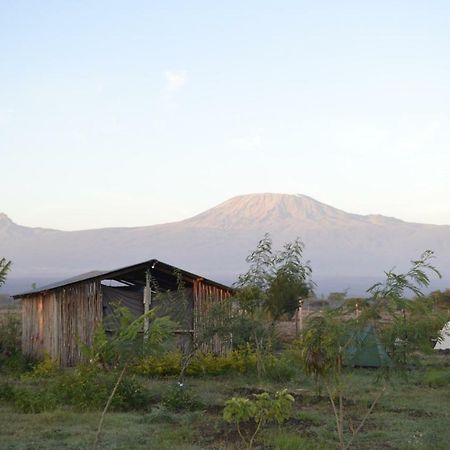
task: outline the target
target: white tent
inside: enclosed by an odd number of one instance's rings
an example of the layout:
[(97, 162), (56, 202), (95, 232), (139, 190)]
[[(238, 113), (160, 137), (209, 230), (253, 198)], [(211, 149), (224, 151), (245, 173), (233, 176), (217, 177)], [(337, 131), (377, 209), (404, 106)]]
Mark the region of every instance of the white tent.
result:
[(450, 349), (450, 322), (448, 322), (443, 328), (440, 333), (442, 340), (438, 341), (433, 349), (438, 350), (443, 350)]

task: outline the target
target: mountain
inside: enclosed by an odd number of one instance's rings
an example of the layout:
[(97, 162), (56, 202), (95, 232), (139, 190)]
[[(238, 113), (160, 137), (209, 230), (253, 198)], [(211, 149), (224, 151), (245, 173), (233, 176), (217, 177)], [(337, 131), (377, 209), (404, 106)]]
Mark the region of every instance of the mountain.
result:
[(0, 214), (0, 255), (13, 261), (13, 269), (6, 287), (9, 291), (29, 286), (35, 281), (38, 285), (92, 270), (110, 269), (152, 258), (157, 258), (172, 264), (226, 283), (232, 283), (238, 274), (246, 270), (245, 258), (265, 233), (270, 232), (276, 247), (299, 236), (306, 245), (305, 256), (311, 260), (315, 280), (319, 283), (318, 292), (350, 288), (352, 293), (362, 293), (369, 285), (383, 277), (383, 271), (396, 266), (400, 270), (407, 268), (410, 260), (417, 257), (427, 248), (436, 252), (435, 265), (441, 269), (445, 279), (434, 286), (450, 286), (450, 226), (411, 223), (379, 215), (360, 215), (344, 212), (303, 195), (269, 194), (253, 194), (235, 197), (198, 215), (179, 222), (135, 228), (111, 228), (68, 232), (42, 228), (31, 228), (18, 225), (4, 214)]

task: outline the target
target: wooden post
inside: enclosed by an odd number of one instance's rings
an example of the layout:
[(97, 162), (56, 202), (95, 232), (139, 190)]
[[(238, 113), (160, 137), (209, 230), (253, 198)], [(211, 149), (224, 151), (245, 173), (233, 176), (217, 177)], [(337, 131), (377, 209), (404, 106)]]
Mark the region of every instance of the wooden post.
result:
[(299, 333), (303, 328), (303, 312), (302, 308), (303, 308), (304, 301), (303, 299), (299, 299), (298, 307), (296, 311), (295, 320), (295, 325), (296, 333), (297, 337)]
[[(144, 314), (147, 314), (149, 312), (151, 303), (151, 286), (150, 282), (151, 280), (150, 273), (150, 269), (146, 269), (146, 284), (144, 288), (144, 296), (143, 300), (144, 306)], [(149, 329), (149, 319), (147, 315), (144, 320), (144, 336), (146, 339)]]
[(303, 331), (303, 306), (304, 302), (303, 299), (300, 303), (300, 309), (299, 307), (300, 317), (300, 331)]

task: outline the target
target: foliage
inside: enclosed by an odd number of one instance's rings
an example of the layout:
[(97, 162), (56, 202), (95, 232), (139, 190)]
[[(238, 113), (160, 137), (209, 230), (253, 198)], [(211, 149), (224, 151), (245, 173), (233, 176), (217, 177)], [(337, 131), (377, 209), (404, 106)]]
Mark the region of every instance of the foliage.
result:
[(256, 367), (256, 354), (248, 347), (244, 347), (220, 356), (216, 356), (210, 353), (197, 353), (194, 357), (187, 371), (188, 375), (221, 375), (227, 373), (246, 373), (253, 372)]
[(411, 293), (419, 297), (423, 297), (423, 293), (421, 289), (429, 286), (430, 282), (430, 278), (428, 272), (434, 274), (440, 278), (441, 276), (439, 272), (430, 262), (434, 257), (434, 253), (430, 250), (426, 250), (418, 260), (412, 260), (410, 270), (405, 274), (398, 274), (391, 270), (385, 272), (386, 278), (384, 283), (381, 282), (377, 283), (368, 289), (374, 300), (378, 300), (379, 304), (384, 305), (390, 308), (397, 306), (401, 307), (405, 305), (405, 293)]
[[(255, 353), (258, 378), (265, 376), (267, 371), (266, 360), (273, 350), (273, 346), (277, 340), (274, 322), (286, 314), (290, 316), (298, 309), (300, 300), (308, 295), (312, 291), (311, 270), (309, 263), (303, 261), (303, 244), (299, 239), (285, 244), (281, 251), (274, 251), (271, 237), (267, 233), (259, 242), (256, 248), (246, 259), (249, 264), (249, 270), (244, 274), (240, 275), (237, 284), (235, 294), (223, 311), (212, 315), (216, 318), (226, 318), (226, 320), (213, 319), (210, 324), (214, 334), (224, 340), (231, 337), (234, 348), (249, 344)], [(224, 308), (224, 304), (216, 308)]]
[[(155, 354), (162, 351), (164, 345), (173, 335), (176, 324), (167, 317), (154, 317), (157, 310), (153, 309), (136, 318), (132, 312), (126, 307), (116, 306), (113, 311), (111, 319), (116, 326), (112, 335), (107, 339), (103, 323), (99, 326), (104, 329), (96, 332), (94, 342), (94, 348), (90, 349), (87, 345), (80, 346), (93, 367), (100, 365), (111, 368), (121, 368), (120, 372), (107, 400), (100, 419), (93, 448), (97, 450), (105, 416), (119, 390), (127, 368), (145, 355)], [(148, 329), (144, 330), (144, 324), (151, 320)]]
[[(444, 323), (441, 317), (433, 312), (432, 303), (423, 298), (421, 288), (427, 287), (430, 281), (429, 273), (440, 275), (430, 261), (434, 255), (431, 251), (425, 251), (418, 260), (411, 261), (411, 268), (406, 274), (397, 274), (393, 270), (386, 272), (386, 282), (373, 285), (368, 291), (372, 296), (370, 301), (364, 303), (360, 315), (354, 318), (350, 310), (357, 305), (350, 302), (343, 303), (342, 307), (312, 318), (304, 329), (299, 344), (299, 355), (305, 371), (325, 386), (334, 412), (340, 448), (344, 450), (350, 447), (378, 401), (386, 390), (386, 383), (373, 401), (357, 427), (352, 429), (352, 435), (347, 440), (345, 436), (343, 394), (345, 373), (342, 368), (347, 349), (361, 345), (357, 338), (359, 330), (370, 324), (376, 329), (391, 356), (395, 369), (403, 369), (410, 363), (415, 352), (431, 350), (433, 341)], [(418, 297), (416, 301), (406, 299), (407, 292)]]
[[(28, 377), (22, 377), (24, 381), (33, 380), (34, 384), (22, 387), (14, 387), (8, 384), (0, 385), (0, 399), (12, 402), (19, 411), (26, 413), (39, 413), (45, 411), (50, 411), (60, 406), (70, 406), (79, 411), (99, 410), (104, 406), (116, 382), (117, 375), (113, 372), (105, 373), (92, 368), (80, 368), (66, 371), (54, 370), (54, 366), (49, 363), (41, 363), (38, 370), (34, 370)], [(111, 409), (118, 411), (146, 411), (154, 401), (150, 392), (146, 389), (133, 377), (127, 377), (121, 382), (111, 403)]]
[[(113, 373), (103, 373), (96, 370), (81, 368), (56, 378), (54, 385), (51, 389), (52, 393), (57, 397), (60, 404), (70, 405), (81, 410), (98, 410), (105, 404), (116, 382), (117, 374)], [(149, 391), (142, 386), (134, 377), (125, 377), (119, 385), (111, 403), (111, 408), (114, 410), (124, 411), (131, 410), (147, 410), (150, 406), (152, 402), (152, 397)]]
[[(167, 317), (163, 317), (155, 318), (156, 311), (152, 310), (147, 313), (136, 318), (132, 312), (126, 307), (118, 306), (114, 308), (112, 321), (119, 324), (110, 337), (106, 335), (105, 326), (102, 324), (97, 328), (92, 345), (80, 344), (84, 355), (89, 364), (94, 365), (99, 365), (105, 368), (115, 368), (129, 365), (147, 355), (157, 354), (164, 349), (164, 343), (171, 338), (177, 325)], [(151, 320), (150, 326), (146, 335), (142, 334), (143, 324), (146, 319)]]
[(18, 316), (14, 314), (6, 314), (0, 317), (0, 369), (21, 370), (27, 366), (27, 362), (23, 356), (21, 350), (21, 331), (20, 320)]
[[(241, 397), (234, 397), (226, 401), (223, 413), (223, 417), (226, 422), (235, 424), (239, 435), (248, 449), (252, 449), (254, 440), (263, 425), (269, 422), (275, 422), (280, 425), (289, 418), (292, 410), (294, 399), (286, 390), (278, 391), (273, 396), (266, 392), (260, 394), (254, 395), (252, 399)], [(252, 421), (256, 424), (256, 428), (251, 436), (246, 437), (241, 428), (242, 423)]]
[(193, 394), (191, 389), (183, 383), (177, 383), (171, 386), (169, 390), (164, 394), (162, 401), (163, 405), (170, 410), (175, 411), (183, 411), (187, 410), (190, 411), (202, 408), (202, 403), (198, 400), (197, 396)]
[(1, 258), (0, 261), (0, 286), (1, 286), (5, 283), (7, 274), (9, 271), (11, 267), (11, 261), (7, 261), (6, 258)]
[(428, 369), (424, 376), (424, 383), (430, 387), (435, 388), (443, 387), (450, 385), (450, 370), (446, 369), (442, 369), (432, 368), (433, 369)]
[(301, 371), (301, 367), (291, 353), (284, 353), (279, 356), (277, 356), (270, 354), (266, 356), (265, 365), (265, 379), (277, 382), (285, 382), (290, 381), (296, 377)]
[[(197, 352), (193, 357), (186, 371), (187, 375), (192, 376), (216, 376), (236, 373), (243, 374), (256, 373), (257, 357), (254, 351), (248, 346), (245, 346), (222, 355), (218, 356), (209, 353)], [(132, 366), (130, 370), (134, 373), (139, 375), (156, 377), (177, 375), (181, 369), (183, 354), (179, 351), (171, 351), (158, 356), (149, 356), (144, 358)], [(266, 368), (265, 375), (266, 379), (277, 381), (287, 381), (293, 378), (297, 373), (299, 369), (290, 355), (284, 354), (277, 356), (268, 353), (263, 360)]]
[(129, 368), (133, 373), (144, 376), (158, 377), (161, 376), (173, 376), (178, 374), (181, 369), (181, 361), (183, 356), (180, 351), (174, 351), (170, 352), (167, 352), (157, 356), (156, 355), (144, 357)]
[(250, 266), (247, 273), (240, 275), (237, 284), (237, 293), (236, 298), (240, 307), (244, 312), (252, 314), (261, 309), (267, 311), (275, 321), (284, 314), (292, 315), (298, 307), (299, 298), (305, 298), (312, 291), (311, 268), (308, 262), (303, 262), (304, 245), (298, 238), (294, 241), (286, 243), (281, 251), (275, 252), (271, 249), (273, 245), (270, 235), (266, 234), (259, 242), (256, 248), (246, 259)]
[(60, 369), (57, 363), (46, 353), (43, 360), (39, 362), (34, 366), (30, 372), (24, 375), (24, 378), (36, 379), (41, 378), (49, 378), (54, 376), (60, 373)]
[(14, 392), (14, 405), (18, 411), (28, 414), (36, 414), (41, 412), (54, 410), (57, 406), (57, 397), (53, 396), (50, 392), (42, 389), (37, 390), (27, 389), (16, 389)]
[[(189, 383), (190, 391), (205, 404), (200, 410), (173, 412), (160, 404), (169, 386), (175, 384), (172, 380), (160, 379), (146, 380), (128, 375), (124, 382), (130, 378), (148, 389), (147, 406), (143, 409), (119, 408), (107, 418), (101, 448), (188, 450), (236, 448), (244, 448), (234, 426), (222, 420), (223, 409), (217, 406), (232, 396), (247, 396), (249, 392), (261, 392), (253, 386), (254, 376), (238, 376), (233, 372), (219, 377), (203, 377)], [(425, 382), (426, 372), (422, 370), (410, 370), (408, 380), (394, 372), (391, 379), (393, 386), (378, 404), (368, 426), (363, 428), (353, 448), (368, 450), (376, 448), (393, 448), (407, 450), (412, 448), (431, 449), (447, 449), (450, 438), (450, 429), (447, 425), (450, 416), (447, 403), (449, 385), (429, 387)], [(59, 403), (52, 412), (48, 408), (39, 414), (21, 414), (12, 400), (3, 398), (2, 391), (9, 397), (12, 390), (23, 389), (44, 393), (54, 378), (30, 379), (17, 378), (14, 374), (0, 373), (0, 448), (29, 448), (31, 443), (38, 449), (92, 449), (93, 422), (98, 414), (95, 407), (84, 410), (80, 407)], [(297, 380), (289, 385), (289, 389), (296, 393), (292, 416), (279, 429), (275, 423), (268, 423), (257, 436), (253, 447), (284, 450), (303, 449), (337, 449), (336, 434), (333, 430), (333, 416), (325, 398), (316, 394), (310, 379), (301, 378), (301, 386)], [(379, 388), (374, 382), (374, 370), (348, 369), (344, 401), (346, 416), (355, 422)], [(423, 363), (430, 371), (447, 371), (447, 358), (442, 354), (435, 353), (424, 358)], [(263, 385), (268, 392), (279, 390), (279, 384), (264, 380)], [(256, 425), (252, 420), (241, 425), (246, 437)], [(99, 383), (104, 375), (114, 381), (118, 371), (99, 372)], [(62, 374), (67, 375), (80, 369), (64, 369)], [(351, 432), (347, 429), (347, 438)]]
[(335, 376), (342, 364), (344, 347), (348, 338), (348, 334), (345, 325), (339, 316), (335, 312), (329, 311), (320, 316), (314, 316), (308, 321), (301, 334), (301, 338), (298, 342), (299, 356), (305, 373), (312, 376), (317, 379), (321, 378), (325, 379), (331, 376)]
[(275, 339), (275, 330), (272, 323), (267, 320), (267, 315), (261, 310), (249, 314), (240, 309), (239, 299), (236, 303), (236, 298), (232, 298), (213, 305), (202, 323), (200, 341), (208, 341), (216, 336), (221, 339), (222, 342), (227, 343), (234, 349), (242, 348), (250, 345), (255, 350), (258, 345), (262, 342), (268, 344)]
[(192, 303), (189, 294), (189, 290), (186, 289), (182, 274), (179, 270), (175, 269), (173, 274), (176, 278), (177, 289), (164, 291), (160, 290), (158, 286), (153, 282), (156, 293), (152, 298), (152, 305), (156, 305), (155, 312), (155, 317), (170, 317), (170, 319), (177, 323), (177, 326), (182, 329), (190, 329), (191, 325)]
[[(371, 320), (377, 327), (379, 334), (397, 369), (405, 369), (412, 362), (417, 351), (426, 352), (432, 350), (434, 342), (439, 338), (439, 332), (448, 319), (433, 308), (433, 301), (424, 297), (422, 290), (430, 285), (430, 274), (441, 276), (439, 271), (430, 263), (434, 256), (432, 251), (426, 250), (418, 260), (411, 261), (411, 268), (406, 274), (397, 274), (392, 270), (385, 272), (387, 280), (383, 283), (378, 283), (367, 290), (372, 296), (372, 305), (366, 309), (360, 319), (364, 321)], [(407, 298), (408, 293), (416, 296), (415, 301)]]

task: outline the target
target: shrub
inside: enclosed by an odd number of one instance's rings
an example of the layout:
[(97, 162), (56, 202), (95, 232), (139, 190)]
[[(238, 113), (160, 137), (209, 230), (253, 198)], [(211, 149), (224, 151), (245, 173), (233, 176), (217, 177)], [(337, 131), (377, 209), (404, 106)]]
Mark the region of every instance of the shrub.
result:
[[(59, 377), (55, 380), (51, 389), (58, 398), (61, 404), (70, 405), (80, 410), (97, 410), (102, 408), (106, 402), (113, 388), (116, 381), (116, 373), (106, 373), (93, 369), (79, 368), (72, 372), (64, 374)], [(118, 387), (116, 393), (111, 403), (111, 408), (114, 410), (126, 411), (131, 410), (146, 410), (150, 408), (150, 404), (154, 402), (149, 391), (145, 388), (132, 377), (127, 377)]]
[(288, 381), (292, 380), (298, 373), (302, 369), (292, 359), (285, 355), (280, 356), (278, 358), (272, 355), (268, 355), (265, 359), (266, 359), (265, 364), (266, 369), (265, 372), (265, 376), (269, 379), (273, 381), (281, 382)]
[(52, 391), (46, 388), (45, 386), (38, 389), (30, 387), (14, 387), (7, 383), (0, 384), (0, 400), (12, 403), (20, 412), (27, 413), (40, 413), (40, 412), (53, 410), (57, 405), (57, 400)]
[[(222, 356), (216, 356), (211, 353), (196, 353), (186, 371), (188, 375), (193, 376), (210, 375), (214, 376), (232, 372), (246, 373), (255, 370), (256, 364), (256, 355), (250, 350), (246, 348), (240, 350), (236, 350)], [(156, 356), (146, 357), (133, 366), (132, 371), (137, 374), (145, 376), (174, 376), (179, 374), (181, 370), (182, 352), (169, 352), (158, 357)]]
[(429, 369), (425, 374), (424, 379), (424, 383), (429, 386), (435, 388), (442, 387), (450, 385), (450, 371), (442, 369)]
[(20, 319), (14, 314), (7, 314), (2, 317), (0, 315), (0, 369), (6, 369), (18, 371), (25, 370), (27, 363), (21, 352), (21, 334)]
[[(35, 385), (15, 388), (7, 384), (0, 385), (0, 400), (12, 402), (19, 411), (26, 413), (39, 413), (45, 411), (50, 411), (61, 406), (71, 406), (77, 410), (85, 411), (102, 409), (110, 394), (116, 381), (115, 373), (107, 373), (90, 369), (82, 368), (67, 372), (60, 372), (51, 377), (44, 377), (40, 379), (39, 387)], [(120, 384), (112, 401), (111, 408), (117, 411), (129, 411), (133, 410), (146, 411), (157, 401), (151, 394), (149, 390), (145, 388), (133, 377), (129, 377)]]
[(249, 349), (245, 347), (221, 356), (215, 356), (210, 353), (197, 353), (194, 357), (190, 365), (187, 370), (187, 375), (212, 375), (214, 376), (232, 372), (247, 373), (255, 370), (256, 364), (256, 354)]
[(53, 392), (43, 389), (39, 390), (27, 389), (17, 389), (14, 394), (14, 405), (21, 413), (37, 413), (54, 410), (58, 405), (58, 399), (51, 393)]
[(159, 356), (149, 356), (142, 359), (130, 369), (135, 373), (144, 376), (168, 376), (179, 375), (181, 368), (182, 352), (169, 352)]
[[(241, 397), (234, 397), (227, 401), (223, 413), (223, 417), (226, 422), (235, 424), (238, 433), (243, 443), (248, 449), (252, 449), (254, 440), (263, 425), (269, 422), (275, 422), (280, 425), (289, 418), (292, 410), (294, 399), (285, 389), (274, 394), (273, 396), (266, 392), (260, 394), (254, 395), (252, 399)], [(251, 436), (246, 436), (241, 427), (242, 423), (252, 421), (256, 424), (256, 428)]]
[(170, 388), (164, 395), (162, 401), (164, 406), (171, 410), (176, 411), (186, 411), (184, 410), (192, 411), (197, 409), (201, 409), (203, 405), (187, 386), (181, 383), (177, 383)]
[(46, 353), (43, 360), (39, 362), (34, 366), (30, 372), (25, 375), (25, 378), (48, 378), (53, 377), (59, 373), (60, 369), (57, 363)]
[[(248, 347), (243, 347), (221, 356), (216, 356), (211, 353), (196, 353), (189, 365), (186, 371), (187, 375), (192, 376), (217, 376), (229, 373), (255, 373), (257, 364), (257, 354)], [(175, 376), (179, 374), (181, 370), (182, 352), (169, 352), (158, 357), (154, 356), (144, 358), (134, 365), (131, 370), (136, 374), (144, 376)], [(288, 381), (294, 378), (302, 368), (290, 356), (285, 354), (278, 357), (272, 354), (268, 354), (263, 357), (263, 361), (265, 368), (265, 376), (269, 379), (275, 381)]]

